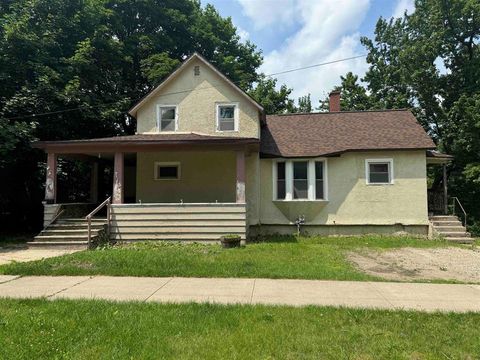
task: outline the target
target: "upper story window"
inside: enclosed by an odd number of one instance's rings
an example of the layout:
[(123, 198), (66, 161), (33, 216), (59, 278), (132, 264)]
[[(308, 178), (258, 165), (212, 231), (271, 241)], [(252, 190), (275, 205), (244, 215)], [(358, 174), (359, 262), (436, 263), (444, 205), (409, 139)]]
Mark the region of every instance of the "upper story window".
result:
[(178, 128), (178, 111), (177, 106), (173, 105), (158, 105), (157, 112), (157, 128), (161, 131), (176, 131)]
[(217, 104), (216, 114), (217, 120), (216, 118), (216, 123), (217, 131), (223, 132), (224, 131), (238, 131), (238, 104), (230, 103), (232, 104)]
[(393, 159), (368, 159), (365, 161), (366, 173), (366, 184), (393, 184)]
[(327, 200), (326, 160), (294, 160), (278, 161), (274, 162), (273, 172), (274, 176), (274, 200), (307, 200), (311, 201), (320, 200)]

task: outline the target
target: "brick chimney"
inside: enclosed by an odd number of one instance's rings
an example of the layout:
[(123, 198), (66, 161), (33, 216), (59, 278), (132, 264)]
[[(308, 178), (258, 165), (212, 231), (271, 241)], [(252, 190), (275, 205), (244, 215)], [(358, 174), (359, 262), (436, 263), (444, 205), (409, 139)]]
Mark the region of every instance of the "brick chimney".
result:
[(333, 90), (329, 95), (329, 111), (332, 112), (337, 112), (341, 111), (340, 102), (340, 94), (341, 94), (339, 90)]

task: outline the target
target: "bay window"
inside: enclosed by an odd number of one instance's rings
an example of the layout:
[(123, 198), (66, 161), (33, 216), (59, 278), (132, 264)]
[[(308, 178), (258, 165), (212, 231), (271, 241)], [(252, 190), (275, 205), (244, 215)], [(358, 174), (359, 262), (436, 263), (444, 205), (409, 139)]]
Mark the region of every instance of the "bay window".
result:
[(327, 200), (326, 181), (326, 160), (313, 159), (311, 160), (288, 160), (274, 161), (273, 165), (274, 187), (274, 200), (303, 201)]

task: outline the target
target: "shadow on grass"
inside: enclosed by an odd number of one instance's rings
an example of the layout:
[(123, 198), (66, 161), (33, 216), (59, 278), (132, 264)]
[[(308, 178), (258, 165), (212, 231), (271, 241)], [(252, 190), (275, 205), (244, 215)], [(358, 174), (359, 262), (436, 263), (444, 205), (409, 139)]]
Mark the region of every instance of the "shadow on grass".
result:
[(293, 235), (289, 235), (272, 234), (268, 235), (260, 235), (249, 239), (249, 243), (298, 243), (298, 238)]
[(0, 248), (11, 247), (24, 247), (28, 246), (25, 244), (29, 241), (32, 241), (34, 234), (32, 233), (3, 233), (1, 234), (0, 235)]

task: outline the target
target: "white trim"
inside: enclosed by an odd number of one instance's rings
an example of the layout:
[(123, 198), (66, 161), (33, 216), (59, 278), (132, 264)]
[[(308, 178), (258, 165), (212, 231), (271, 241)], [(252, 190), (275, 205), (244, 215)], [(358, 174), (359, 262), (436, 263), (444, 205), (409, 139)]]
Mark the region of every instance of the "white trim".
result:
[(175, 108), (175, 133), (178, 129), (178, 120), (179, 116), (178, 111), (178, 105), (161, 104), (157, 104), (156, 108), (157, 110), (157, 132), (171, 132), (173, 131), (169, 131), (161, 130), (161, 113), (160, 109), (163, 108)]
[[(181, 178), (181, 163), (179, 162), (155, 162), (154, 165), (154, 180), (159, 181), (169, 181), (174, 180), (174, 181), (182, 179)], [(176, 166), (177, 168), (177, 178), (160, 178), (156, 175), (158, 175), (158, 167), (162, 167), (160, 166)]]
[[(257, 108), (261, 111), (265, 109), (230, 80), (218, 70), (209, 62), (205, 58), (196, 52), (183, 62), (183, 64), (174, 71), (161, 83), (149, 93), (140, 101), (133, 107), (127, 113), (135, 117), (138, 110), (150, 99), (154, 96), (187, 67), (187, 65), (195, 59), (198, 59), (206, 65), (219, 76)], [(189, 89), (193, 91), (195, 89)]]
[[(280, 158), (272, 160), (273, 199), (273, 201), (277, 201), (282, 202), (282, 201), (309, 202), (328, 202), (328, 164), (326, 158), (297, 158), (293, 159)], [(307, 162), (308, 192), (308, 198), (304, 199), (293, 199), (293, 162)], [(278, 199), (277, 178), (277, 163), (284, 162), (285, 164), (285, 172), (286, 192), (285, 199)], [(324, 199), (316, 199), (316, 191), (315, 162), (323, 162), (323, 181)]]
[[(237, 102), (216, 102), (215, 105), (215, 118), (216, 116), (215, 123), (215, 131), (218, 132), (222, 133), (227, 132), (238, 132), (239, 130), (239, 103)], [(234, 130), (220, 130), (219, 127), (220, 124), (219, 119), (219, 108), (223, 106), (234, 106)]]
[[(369, 185), (390, 185), (394, 184), (394, 169), (393, 158), (376, 158), (374, 159), (365, 159), (365, 174), (366, 184)], [(376, 164), (374, 163), (387, 164), (388, 168), (389, 182), (384, 182), (380, 183), (376, 182), (372, 183), (370, 181), (370, 177), (369, 164)]]

